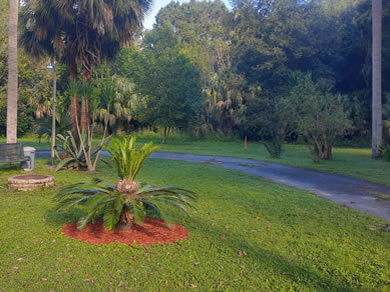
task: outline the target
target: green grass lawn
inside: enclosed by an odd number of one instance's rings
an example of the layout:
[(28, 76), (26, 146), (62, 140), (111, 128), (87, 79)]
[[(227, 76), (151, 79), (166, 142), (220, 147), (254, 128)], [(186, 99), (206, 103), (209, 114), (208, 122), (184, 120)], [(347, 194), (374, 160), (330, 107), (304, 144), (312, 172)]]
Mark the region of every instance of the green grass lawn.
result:
[[(6, 190), (7, 177), (22, 172), (17, 169), (7, 169), (4, 165), (0, 167), (0, 290), (61, 290), (67, 288), (79, 291), (105, 289), (156, 291), (180, 290), (184, 287), (202, 291), (215, 290), (246, 291), (273, 290), (373, 290), (377, 291), (390, 289), (390, 232), (370, 231), (367, 226), (384, 223), (379, 219), (338, 205), (304, 191), (294, 189), (240, 173), (204, 164), (194, 164), (176, 161), (148, 160), (138, 179), (156, 185), (175, 185), (196, 191), (200, 195), (196, 210), (192, 212), (192, 217), (184, 220), (175, 218), (191, 232), (189, 239), (176, 244), (132, 247), (116, 244), (95, 246), (62, 236), (60, 229), (63, 225), (74, 220), (73, 214), (58, 215), (53, 210), (55, 205), (52, 200), (55, 189), (22, 193)], [(98, 174), (64, 171), (55, 174), (57, 185), (84, 180), (97, 176), (116, 182), (116, 175), (112, 169), (102, 165)], [(39, 160), (35, 174), (54, 174)]]
[[(364, 148), (334, 148), (334, 160), (327, 161), (323, 161), (319, 164), (314, 164), (311, 159), (309, 152), (306, 146), (302, 145), (285, 145), (285, 150), (281, 159), (272, 159), (267, 152), (262, 144), (258, 143), (249, 143), (248, 148), (245, 152), (243, 143), (237, 142), (198, 141), (188, 138), (178, 136), (173, 138), (165, 145), (160, 145), (161, 151), (197, 154), (204, 155), (217, 155), (241, 158), (267, 161), (301, 167), (314, 169), (320, 171), (344, 175), (383, 184), (390, 185), (390, 163), (382, 160), (375, 160), (371, 159), (371, 150)], [(33, 136), (20, 139), (22, 143), (35, 147), (39, 150), (50, 150), (50, 145), (45, 142), (41, 143)], [(143, 137), (138, 140), (141, 142), (148, 142), (151, 140), (156, 144), (160, 144), (160, 138), (156, 136)], [(0, 138), (0, 142), (5, 142), (4, 138)]]

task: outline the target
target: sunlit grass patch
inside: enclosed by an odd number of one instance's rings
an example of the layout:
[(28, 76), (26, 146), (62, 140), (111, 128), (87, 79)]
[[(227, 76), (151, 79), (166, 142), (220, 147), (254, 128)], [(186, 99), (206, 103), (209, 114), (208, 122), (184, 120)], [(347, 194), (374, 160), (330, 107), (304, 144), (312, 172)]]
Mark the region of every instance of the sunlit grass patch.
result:
[[(221, 289), (237, 290), (320, 289), (344, 290), (349, 288), (379, 290), (388, 288), (390, 276), (390, 233), (371, 230), (367, 227), (385, 223), (379, 219), (338, 205), (303, 191), (275, 184), (252, 176), (207, 165), (163, 160), (148, 160), (138, 179), (154, 185), (174, 185), (187, 188), (198, 193), (200, 199), (190, 217), (183, 220), (175, 218), (190, 231), (190, 239), (173, 244), (147, 247), (132, 247), (116, 244), (96, 246), (70, 239), (60, 233), (61, 226), (74, 220), (77, 214), (58, 214), (54, 212), (53, 189), (25, 193), (9, 191), (5, 188), (8, 176), (21, 171), (16, 169), (0, 169), (0, 279), (3, 289), (46, 290), (61, 290), (67, 287), (73, 289), (115, 289), (178, 290), (184, 287), (206, 290)], [(96, 174), (66, 171), (55, 173), (57, 185), (89, 180), (97, 176), (114, 182), (117, 178), (111, 168), (100, 164), (100, 172)], [(48, 168), (39, 160), (36, 174), (55, 174)]]

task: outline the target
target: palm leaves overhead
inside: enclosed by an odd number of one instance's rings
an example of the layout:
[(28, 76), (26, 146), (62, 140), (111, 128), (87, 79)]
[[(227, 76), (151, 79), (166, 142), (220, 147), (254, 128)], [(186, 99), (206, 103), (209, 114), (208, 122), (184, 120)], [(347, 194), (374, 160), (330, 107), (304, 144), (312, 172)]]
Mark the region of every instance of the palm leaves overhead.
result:
[(92, 67), (104, 57), (112, 58), (122, 45), (128, 45), (142, 26), (142, 22), (145, 14), (151, 6), (151, 0), (26, 0), (22, 11), (21, 22), (24, 29), (21, 38), (21, 42), (27, 51), (38, 58), (43, 54), (64, 58), (70, 67), (76, 64), (82, 65), (85, 78), (90, 78)]

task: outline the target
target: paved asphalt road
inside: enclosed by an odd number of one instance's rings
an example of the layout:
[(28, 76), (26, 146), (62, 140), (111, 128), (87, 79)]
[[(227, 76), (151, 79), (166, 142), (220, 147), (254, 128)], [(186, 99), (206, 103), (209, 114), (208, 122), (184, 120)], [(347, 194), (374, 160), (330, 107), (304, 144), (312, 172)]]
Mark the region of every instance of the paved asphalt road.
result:
[[(185, 154), (178, 153), (156, 152), (149, 157), (151, 158), (177, 160), (198, 163), (205, 163), (220, 167), (241, 171), (251, 175), (265, 178), (278, 183), (309, 191), (317, 195), (349, 207), (381, 218), (390, 222), (390, 200), (378, 199), (379, 194), (390, 196), (390, 187), (339, 175), (325, 173), (312, 170), (267, 162), (226, 157)], [(51, 154), (47, 151), (36, 152), (38, 156)], [(107, 156), (108, 152), (103, 152), (102, 155)]]

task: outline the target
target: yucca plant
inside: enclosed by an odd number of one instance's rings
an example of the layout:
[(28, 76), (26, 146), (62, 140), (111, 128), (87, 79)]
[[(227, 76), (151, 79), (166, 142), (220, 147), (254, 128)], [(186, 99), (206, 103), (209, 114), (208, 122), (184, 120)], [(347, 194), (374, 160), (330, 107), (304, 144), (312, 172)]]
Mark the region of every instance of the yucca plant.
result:
[(146, 215), (152, 215), (162, 220), (165, 220), (163, 205), (169, 205), (174, 207), (185, 214), (188, 214), (187, 208), (192, 207), (196, 197), (194, 193), (188, 190), (172, 186), (162, 187), (154, 187), (134, 180), (142, 167), (144, 162), (149, 155), (158, 148), (150, 143), (143, 145), (137, 152), (136, 147), (136, 138), (130, 137), (122, 140), (114, 139), (108, 149), (112, 156), (112, 160), (116, 163), (118, 169), (119, 179), (116, 185), (96, 178), (92, 183), (80, 183), (67, 186), (62, 188), (57, 194), (58, 210), (69, 209), (75, 207), (81, 207), (85, 214), (78, 221), (78, 228), (82, 229), (90, 222), (94, 222), (96, 218), (103, 217), (104, 228), (108, 230), (112, 230), (116, 228), (123, 230), (131, 229), (133, 222), (142, 224)]
[[(69, 130), (66, 136), (59, 134), (56, 135), (56, 139), (58, 143), (55, 149), (56, 157), (61, 161), (57, 164), (56, 171), (64, 168), (69, 169), (83, 169), (87, 167), (85, 157), (82, 148), (80, 147), (80, 143), (85, 143), (85, 139), (79, 143), (77, 143), (75, 138)], [(60, 156), (58, 151), (61, 151), (64, 155)]]
[[(85, 132), (79, 136), (79, 143), (75, 138), (71, 131), (68, 131), (66, 136), (59, 134), (56, 137), (58, 144), (56, 147), (56, 156), (61, 161), (57, 164), (56, 171), (63, 169), (86, 169), (90, 170), (90, 165), (93, 165), (93, 170), (96, 169), (96, 165), (99, 158), (100, 154), (103, 149), (109, 142), (109, 138), (103, 139), (96, 147), (91, 143), (89, 138)], [(67, 155), (61, 157), (58, 152), (58, 149)], [(94, 156), (95, 160), (93, 164), (90, 162)]]

